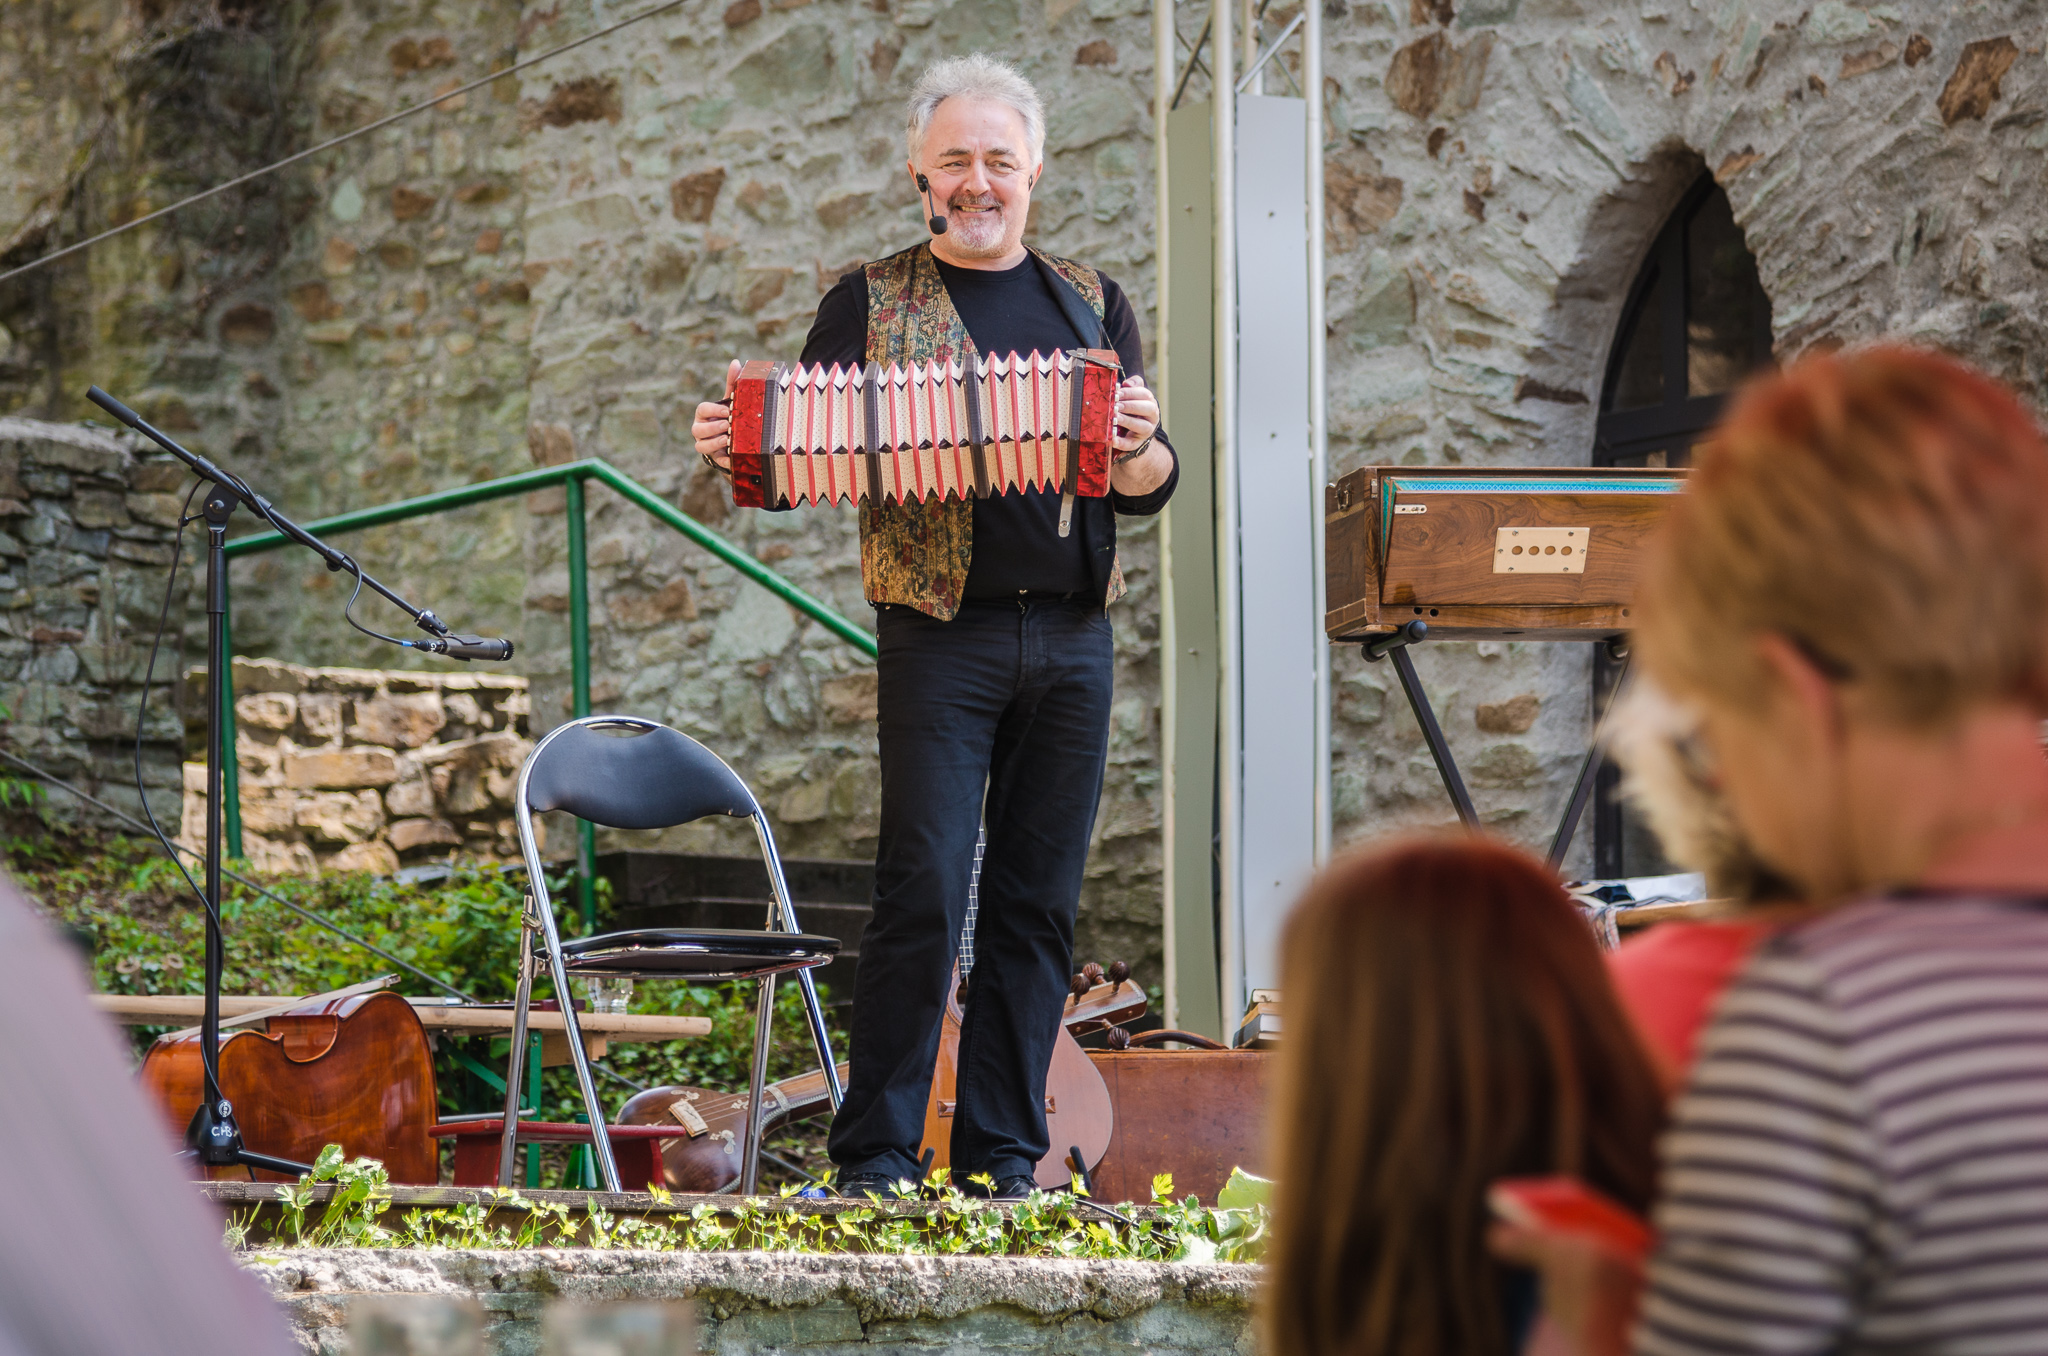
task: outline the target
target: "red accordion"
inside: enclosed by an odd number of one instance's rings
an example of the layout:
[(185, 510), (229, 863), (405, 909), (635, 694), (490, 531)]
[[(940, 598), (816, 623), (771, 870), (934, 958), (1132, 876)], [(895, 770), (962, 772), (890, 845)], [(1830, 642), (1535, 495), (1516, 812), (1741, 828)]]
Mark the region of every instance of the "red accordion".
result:
[(952, 496), (963, 499), (1041, 487), (1072, 497), (1107, 494), (1121, 364), (1113, 350), (1074, 350), (909, 366), (815, 367), (757, 361), (744, 364), (730, 393), (734, 502), (740, 506), (777, 508), (837, 502), (908, 502)]

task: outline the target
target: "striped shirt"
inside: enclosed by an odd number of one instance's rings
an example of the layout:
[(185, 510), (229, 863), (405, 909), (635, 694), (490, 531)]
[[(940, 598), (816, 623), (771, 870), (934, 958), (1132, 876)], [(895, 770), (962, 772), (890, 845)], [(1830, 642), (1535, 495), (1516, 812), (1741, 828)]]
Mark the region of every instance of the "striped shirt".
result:
[(1641, 1356), (1687, 1353), (1904, 1353), (1979, 1356), (2048, 1352), (2048, 900), (1929, 897), (1861, 902), (1802, 924), (1765, 943), (1721, 1002), (1665, 1144), (1659, 1239), (1634, 1345)]

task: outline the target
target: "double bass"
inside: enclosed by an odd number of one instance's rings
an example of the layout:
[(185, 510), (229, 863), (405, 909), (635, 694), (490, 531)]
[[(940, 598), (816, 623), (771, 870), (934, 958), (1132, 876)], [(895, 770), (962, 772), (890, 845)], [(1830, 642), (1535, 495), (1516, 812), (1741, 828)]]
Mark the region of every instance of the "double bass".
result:
[[(410, 1002), (395, 993), (380, 991), (317, 996), (265, 1020), (263, 1031), (252, 1025), (223, 1034), (218, 1052), (221, 1093), (232, 1103), (248, 1149), (310, 1164), (328, 1143), (338, 1143), (349, 1157), (365, 1155), (382, 1160), (395, 1183), (434, 1185), (439, 1181), (438, 1148), (428, 1132), (437, 1117), (436, 1089), (428, 1037)], [(160, 1036), (148, 1052), (138, 1075), (182, 1137), (200, 1105), (204, 1084), (199, 1031)], [(210, 1175), (286, 1182), (292, 1178), (257, 1168), (210, 1168)]]

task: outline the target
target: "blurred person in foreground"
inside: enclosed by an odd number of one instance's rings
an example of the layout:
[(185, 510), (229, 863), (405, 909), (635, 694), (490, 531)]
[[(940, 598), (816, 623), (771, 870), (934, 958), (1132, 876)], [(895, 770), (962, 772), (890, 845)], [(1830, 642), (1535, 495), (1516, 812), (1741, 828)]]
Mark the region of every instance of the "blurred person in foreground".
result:
[(1825, 911), (1764, 941), (1719, 1006), (1673, 1116), (1655, 1217), (1659, 1241), (1644, 1275), (1569, 1235), (1497, 1230), (1500, 1254), (1542, 1266), (1546, 1310), (1582, 1352), (1624, 1352), (1646, 1353), (1998, 1353), (2048, 1351), (2048, 793), (2039, 729), (2048, 701), (2048, 446), (2012, 394), (1956, 362), (1893, 346), (1805, 360), (1738, 399), (1655, 543), (1636, 602), (1638, 659), (1668, 692), (1697, 712), (1701, 750), (1759, 858)]
[(1594, 935), (1548, 870), (1511, 847), (1476, 839), (1422, 839), (1341, 859), (1316, 880), (1287, 922), (1282, 951), (1289, 1034), (1279, 1056), (1275, 1103), (1277, 1187), (1261, 1323), (1269, 1356), (1504, 1356), (1527, 1349), (1536, 1307), (1534, 1277), (1488, 1256), (1486, 1190), (1497, 1177), (1572, 1174), (1636, 1211), (1646, 1209), (1653, 1187), (1653, 1142), (1663, 1114), (1660, 1091), (1608, 984)]
[(1709, 898), (1688, 917), (1659, 922), (1627, 936), (1605, 958), (1618, 995), (1641, 1037), (1667, 1095), (1677, 1092), (1695, 1057), (1698, 1037), (1722, 994), (1758, 944), (1768, 933), (1806, 912), (1795, 890), (1759, 860), (1700, 755), (1697, 717), (1667, 696), (1648, 674), (1632, 675), (1607, 717), (1603, 736), (1608, 753), (1624, 772), (1623, 793), (1642, 813), (1668, 859), (1683, 869), (1704, 874)]
[(10, 882), (0, 876), (0, 1089), (0, 1163), (7, 1164), (0, 1205), (0, 1356), (278, 1356), (298, 1350), (279, 1310), (254, 1279), (238, 1270), (223, 1244), (223, 1219), (201, 1197), (176, 1158), (161, 1115), (137, 1086), (118, 1031), (90, 1005), (77, 956), (30, 907)]

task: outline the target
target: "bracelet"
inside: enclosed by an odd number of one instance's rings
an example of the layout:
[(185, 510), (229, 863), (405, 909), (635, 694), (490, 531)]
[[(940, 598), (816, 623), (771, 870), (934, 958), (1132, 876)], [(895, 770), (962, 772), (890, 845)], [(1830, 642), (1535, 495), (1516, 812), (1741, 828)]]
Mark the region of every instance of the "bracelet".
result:
[(729, 466), (720, 466), (711, 455), (700, 452), (700, 458), (704, 465), (716, 472), (729, 478), (732, 473)]
[(1120, 466), (1144, 454), (1152, 444), (1156, 435), (1156, 428), (1154, 433), (1148, 435), (1144, 441), (1129, 451), (1115, 454), (1112, 459), (1112, 466)]

